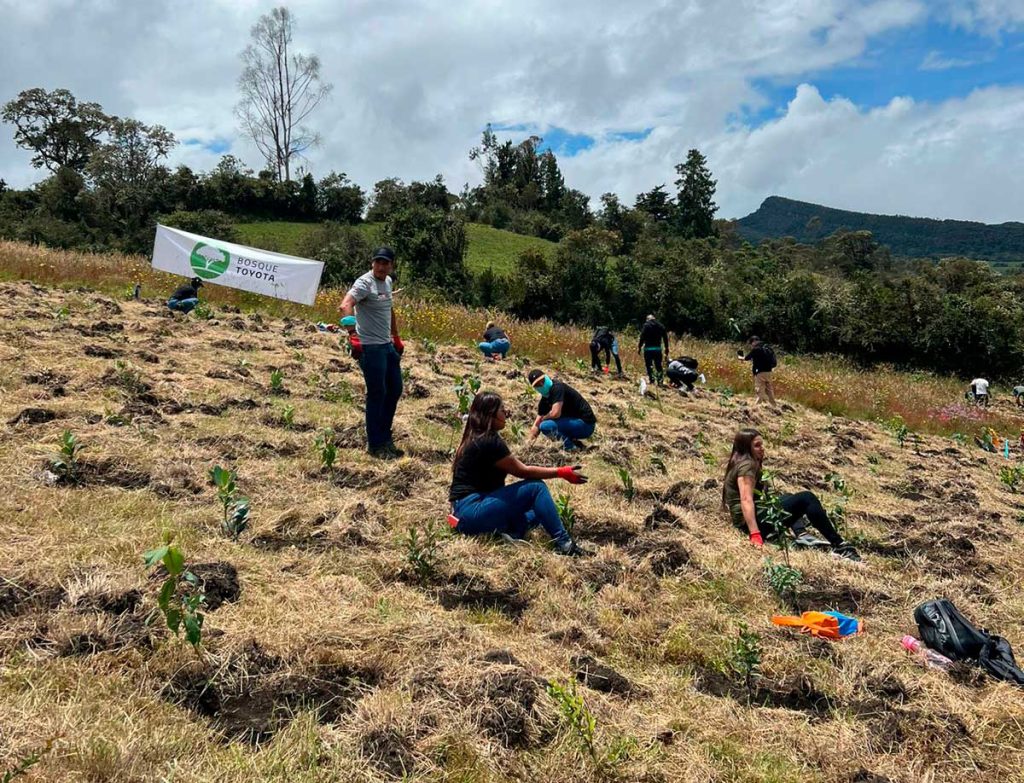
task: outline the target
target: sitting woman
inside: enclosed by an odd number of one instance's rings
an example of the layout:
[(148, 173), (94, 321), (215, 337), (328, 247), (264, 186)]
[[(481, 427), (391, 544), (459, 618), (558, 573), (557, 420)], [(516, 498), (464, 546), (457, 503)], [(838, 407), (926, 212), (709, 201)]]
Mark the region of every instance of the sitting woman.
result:
[[(786, 535), (786, 531), (777, 529), (766, 518), (766, 508), (755, 503), (756, 494), (763, 490), (761, 478), (765, 450), (762, 435), (756, 429), (743, 429), (736, 434), (725, 474), (723, 490), (723, 506), (729, 509), (734, 526), (749, 533), (751, 543), (757, 547), (763, 546), (762, 532), (767, 537)], [(782, 525), (791, 529), (795, 538), (794, 544), (801, 546), (823, 546), (827, 544), (807, 533), (808, 521), (824, 536), (834, 555), (860, 562), (860, 556), (852, 546), (844, 542), (829, 519), (818, 498), (810, 490), (797, 493), (781, 495), (780, 504), (785, 515), (780, 521)]]
[[(474, 398), (460, 444), (455, 455), (449, 499), (453, 507), (449, 522), (459, 534), (473, 535), (498, 533), (508, 541), (522, 540), (531, 528), (540, 524), (550, 536), (556, 553), (573, 557), (583, 553), (565, 529), (544, 479), (561, 478), (572, 484), (582, 484), (588, 480), (579, 471), (582, 466), (546, 467), (524, 465), (513, 455), (499, 433), (505, 426), (508, 414), (500, 395), (485, 391)], [(524, 480), (505, 485), (508, 474)]]
[(493, 321), (489, 321), (486, 325), (483, 337), (483, 341), (478, 344), (478, 348), (484, 354), (486, 358), (492, 361), (496, 358), (504, 358), (507, 354), (510, 348), (510, 342), (505, 331), (497, 326)]

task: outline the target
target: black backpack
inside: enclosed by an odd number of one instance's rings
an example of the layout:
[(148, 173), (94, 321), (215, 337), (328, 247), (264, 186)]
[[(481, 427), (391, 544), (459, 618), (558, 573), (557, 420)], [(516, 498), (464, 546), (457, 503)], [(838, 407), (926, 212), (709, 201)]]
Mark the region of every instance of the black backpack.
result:
[(675, 360), (684, 366), (692, 370), (697, 370), (699, 363), (695, 358), (687, 356), (682, 356)]
[(763, 343), (762, 347), (768, 359), (769, 363), (769, 369), (774, 369), (777, 365), (777, 360), (774, 351), (771, 346)]
[(995, 678), (1024, 686), (1024, 672), (1017, 666), (1012, 648), (1007, 640), (976, 627), (946, 598), (924, 602), (914, 610), (914, 618), (918, 626), (920, 638), (929, 647), (956, 661), (964, 661), (977, 664)]

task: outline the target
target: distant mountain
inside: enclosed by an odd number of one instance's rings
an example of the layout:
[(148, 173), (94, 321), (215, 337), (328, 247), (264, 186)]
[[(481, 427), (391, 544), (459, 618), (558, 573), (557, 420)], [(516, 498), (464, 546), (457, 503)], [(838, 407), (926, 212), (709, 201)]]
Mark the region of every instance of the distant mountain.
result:
[(869, 230), (878, 242), (888, 246), (895, 255), (917, 257), (961, 256), (995, 262), (997, 266), (1024, 263), (1024, 223), (1011, 222), (995, 225), (966, 221), (879, 215), (841, 210), (771, 195), (762, 203), (758, 210), (737, 221), (738, 233), (745, 239), (754, 243), (769, 238), (792, 237), (803, 243), (814, 243), (840, 230)]

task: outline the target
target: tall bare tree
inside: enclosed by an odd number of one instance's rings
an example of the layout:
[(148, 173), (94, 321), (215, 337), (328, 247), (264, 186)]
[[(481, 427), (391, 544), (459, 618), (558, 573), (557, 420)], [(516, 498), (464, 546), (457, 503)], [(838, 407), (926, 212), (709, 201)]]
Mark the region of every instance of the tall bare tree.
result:
[(242, 98), (236, 108), (243, 132), (253, 140), (271, 170), (276, 171), (279, 181), (290, 180), (292, 160), (319, 142), (319, 135), (302, 125), (332, 88), (332, 84), (321, 82), (319, 57), (290, 52), (295, 24), (294, 15), (283, 5), (260, 17), (251, 30), (252, 43), (241, 53), (244, 68), (238, 82)]

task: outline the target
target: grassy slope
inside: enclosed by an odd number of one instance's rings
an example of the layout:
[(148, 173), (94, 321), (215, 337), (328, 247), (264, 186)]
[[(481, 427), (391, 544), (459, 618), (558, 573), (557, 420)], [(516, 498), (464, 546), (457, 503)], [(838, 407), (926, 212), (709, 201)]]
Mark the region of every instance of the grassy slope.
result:
[[(411, 455), (395, 464), (370, 463), (360, 448), (362, 380), (333, 338), (281, 319), (225, 315), (211, 322), (171, 319), (159, 301), (118, 303), (100, 294), (41, 289), (20, 283), (0, 286), (0, 417), (7, 422), (26, 408), (45, 408), (60, 417), (47, 423), (10, 425), (0, 455), (3, 606), (1, 703), (5, 714), (0, 769), (56, 737), (54, 750), (33, 772), (37, 780), (237, 780), (342, 781), (395, 779), (405, 767), (413, 781), (595, 780), (849, 781), (862, 769), (897, 780), (964, 781), (977, 774), (1012, 780), (1024, 763), (1018, 732), (1024, 692), (969, 676), (959, 680), (917, 668), (897, 646), (917, 602), (946, 594), (966, 613), (1024, 646), (1017, 546), (1019, 502), (994, 476), (1003, 460), (926, 436), (919, 456), (876, 426), (823, 415), (799, 406), (776, 417), (752, 406), (749, 396), (703, 393), (687, 401), (668, 393), (661, 404), (637, 398), (633, 385), (564, 371), (592, 402), (602, 423), (583, 461), (592, 482), (579, 487), (550, 482), (573, 499), (579, 537), (598, 550), (595, 558), (568, 562), (537, 547), (511, 549), (483, 540), (443, 537), (437, 547), (437, 575), (418, 583), (406, 559), (406, 530), (444, 519), (455, 377), (475, 370), (476, 356), (465, 346), (441, 346), (435, 370), (416, 342), (407, 349), (411, 392), (398, 409), (397, 437)], [(852, 492), (846, 519), (867, 557), (860, 567), (812, 553), (793, 553), (804, 578), (799, 609), (842, 606), (867, 621), (867, 635), (840, 643), (817, 642), (768, 624), (770, 614), (791, 610), (765, 588), (761, 558), (718, 512), (722, 466), (735, 428), (751, 424), (766, 432), (771, 462), (785, 488), (815, 488), (829, 506), (838, 501), (824, 476), (838, 471)], [(158, 583), (143, 575), (139, 554), (175, 529), (191, 563), (228, 562), (238, 570), (242, 594), (209, 614), (202, 659), (159, 627), (139, 624), (154, 604)], [(571, 679), (583, 654), (614, 668), (634, 684), (630, 693), (603, 693), (599, 679), (577, 687), (597, 722), (596, 746), (601, 768), (584, 753), (537, 682)], [(236, 468), (253, 508), (253, 528), (236, 544), (221, 537), (207, 470), (216, 463)], [(88, 445), (82, 459), (105, 468), (108, 484), (48, 488), (38, 472), (65, 427)], [(760, 635), (763, 690), (751, 705), (729, 671), (730, 648), (742, 621)], [(528, 424), (536, 400), (507, 365), (480, 367), (485, 387), (503, 392), (519, 426)], [(272, 726), (260, 712), (301, 692), (314, 701), (331, 687), (340, 692), (320, 721), (308, 710)], [(261, 750), (218, 740), (217, 727), (242, 711), (270, 732)], [(343, 443), (335, 480), (319, 471), (311, 448), (316, 428), (332, 425)], [(176, 703), (196, 699), (209, 680), (223, 707), (213, 720)], [(528, 462), (558, 464), (564, 457), (545, 443), (527, 449), (509, 429), (514, 450)], [(640, 491), (633, 501), (623, 498), (616, 470), (628, 465)], [(138, 372), (150, 391), (117, 379), (116, 357)], [(289, 397), (269, 394), (269, 372), (282, 367)], [(284, 430), (276, 419), (286, 403), (307, 431)], [(251, 398), (257, 407), (205, 408)], [(757, 706), (770, 697), (796, 709)]]
[[(551, 253), (556, 244), (546, 240), (517, 234), (480, 224), (469, 223), (466, 227), (468, 241), (467, 264), (472, 271), (478, 273), (489, 267), (493, 268), (496, 273), (505, 274), (511, 272), (518, 256), (523, 250), (534, 248)], [(287, 222), (242, 223), (236, 225), (242, 243), (278, 252), (296, 253), (302, 236), (317, 224)], [(358, 227), (372, 242), (377, 240), (380, 224), (363, 224)]]

